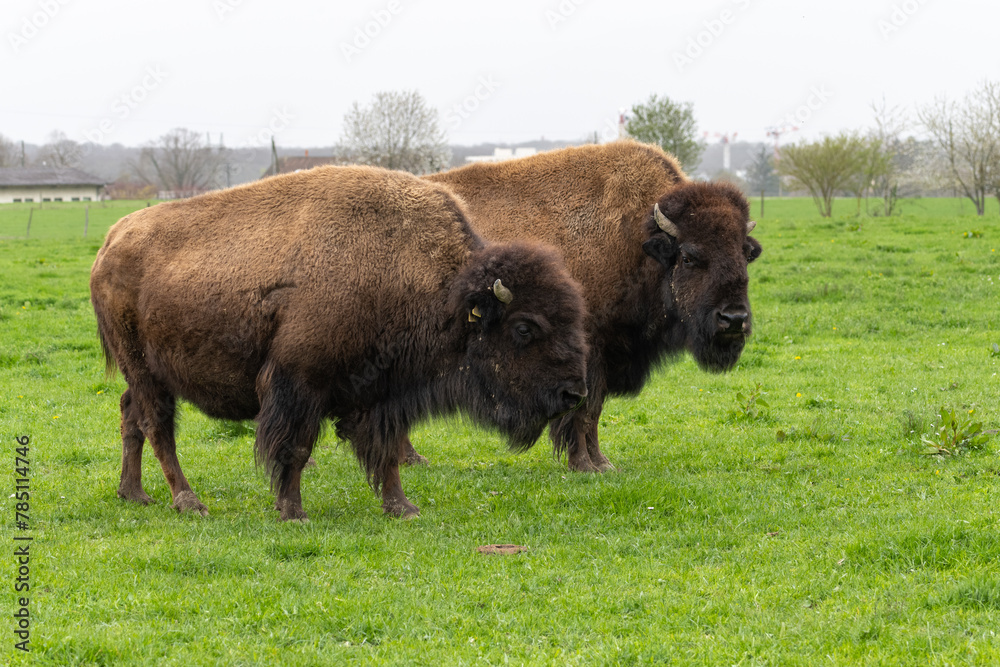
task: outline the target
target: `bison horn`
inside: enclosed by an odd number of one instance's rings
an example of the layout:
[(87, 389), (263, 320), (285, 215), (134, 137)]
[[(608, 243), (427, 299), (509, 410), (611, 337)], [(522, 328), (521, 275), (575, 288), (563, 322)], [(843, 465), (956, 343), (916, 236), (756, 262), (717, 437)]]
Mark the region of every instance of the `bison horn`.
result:
[(747, 224), (747, 234), (748, 234), (753, 231), (757, 223), (753, 220), (749, 220)]
[(671, 221), (661, 212), (657, 202), (654, 206), (654, 216), (658, 227), (670, 236), (677, 237), (679, 232), (675, 224)]
[(497, 299), (505, 304), (509, 304), (513, 299), (513, 293), (508, 288), (504, 286), (499, 278), (493, 283), (493, 291)]

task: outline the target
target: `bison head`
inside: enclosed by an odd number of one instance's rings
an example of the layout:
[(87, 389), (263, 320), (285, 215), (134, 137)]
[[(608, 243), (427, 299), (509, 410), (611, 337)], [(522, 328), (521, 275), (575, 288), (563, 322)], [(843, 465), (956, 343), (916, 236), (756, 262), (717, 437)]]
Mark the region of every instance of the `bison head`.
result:
[(548, 420), (578, 407), (586, 397), (585, 364), (587, 352), (584, 329), (585, 305), (579, 287), (566, 271), (560, 258), (551, 250), (538, 246), (518, 243), (494, 246), (475, 252), (452, 288), (451, 307), (465, 327), (465, 345), (461, 379), (462, 404), (476, 419), (497, 427), (506, 434), (512, 447), (527, 448), (537, 440)]
[(663, 295), (668, 318), (676, 324), (669, 334), (668, 346), (688, 348), (702, 369), (718, 372), (728, 370), (738, 361), (746, 339), (751, 334), (751, 313), (747, 295), (748, 281), (747, 264), (760, 256), (761, 245), (748, 235), (755, 223), (749, 220), (749, 207), (745, 198), (737, 188), (727, 183), (688, 183), (669, 192), (654, 205), (646, 224), (647, 239), (643, 246), (644, 251), (664, 267)]

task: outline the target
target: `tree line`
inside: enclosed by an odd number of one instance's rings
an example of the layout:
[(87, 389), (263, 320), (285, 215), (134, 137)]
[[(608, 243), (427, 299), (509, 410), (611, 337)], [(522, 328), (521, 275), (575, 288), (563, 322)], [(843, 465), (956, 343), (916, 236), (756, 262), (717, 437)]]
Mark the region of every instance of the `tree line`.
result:
[[(811, 194), (822, 217), (831, 217), (834, 197), (849, 195), (870, 215), (892, 215), (901, 196), (927, 191), (952, 191), (972, 201), (978, 214), (983, 215), (988, 197), (1000, 197), (1000, 83), (985, 81), (958, 102), (940, 98), (916, 109), (915, 118), (899, 107), (889, 107), (884, 103), (872, 105), (874, 125), (866, 131), (845, 131), (813, 141), (801, 141), (773, 150), (762, 144), (742, 175), (720, 174), (738, 181), (751, 195), (786, 188)], [(344, 118), (342, 136), (332, 150), (336, 162), (368, 164), (423, 174), (449, 167), (452, 155), (438, 121), (438, 114), (417, 91), (378, 92), (367, 105), (355, 102)], [(180, 127), (143, 146), (128, 163), (129, 171), (115, 183), (112, 196), (146, 197), (165, 191), (179, 197), (228, 185), (232, 152), (220, 145), (214, 147), (199, 133)], [(655, 95), (631, 107), (623, 129), (637, 140), (658, 144), (676, 157), (689, 174), (695, 170), (706, 145), (698, 136), (693, 104)], [(77, 167), (85, 147), (56, 131), (27, 165), (23, 147), (0, 135), (0, 167), (27, 166)], [(915, 130), (922, 133), (922, 139), (906, 134)]]
[[(917, 107), (912, 115), (902, 108), (873, 103), (874, 126), (867, 131), (846, 131), (811, 142), (803, 141), (783, 147), (777, 153), (765, 151), (755, 158), (746, 176), (751, 193), (768, 189), (767, 179), (784, 178), (793, 189), (809, 192), (821, 215), (830, 218), (835, 195), (851, 195), (857, 200), (857, 211), (861, 212), (862, 200), (868, 215), (890, 215), (895, 212), (900, 196), (926, 191), (950, 191), (971, 201), (978, 215), (983, 216), (988, 197), (1000, 198), (1000, 83), (986, 80), (960, 100), (954, 101), (940, 96), (932, 103)], [(906, 133), (914, 130), (922, 134), (920, 139)]]

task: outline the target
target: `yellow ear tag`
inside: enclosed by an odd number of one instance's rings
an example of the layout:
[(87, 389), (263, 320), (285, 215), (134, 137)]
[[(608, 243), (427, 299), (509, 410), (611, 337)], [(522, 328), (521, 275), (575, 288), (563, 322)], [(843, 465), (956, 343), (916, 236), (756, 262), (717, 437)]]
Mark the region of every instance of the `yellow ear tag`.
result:
[(473, 315), (477, 318), (481, 317), (481, 313), (479, 309), (477, 304), (472, 310), (472, 315)]

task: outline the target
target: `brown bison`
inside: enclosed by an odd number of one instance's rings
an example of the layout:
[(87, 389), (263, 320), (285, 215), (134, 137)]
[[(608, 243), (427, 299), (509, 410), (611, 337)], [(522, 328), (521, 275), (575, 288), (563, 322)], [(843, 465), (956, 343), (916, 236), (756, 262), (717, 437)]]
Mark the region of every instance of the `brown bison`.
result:
[[(636, 395), (658, 363), (687, 349), (704, 369), (721, 372), (735, 365), (751, 331), (747, 265), (761, 253), (761, 245), (747, 234), (753, 229), (746, 198), (728, 183), (690, 183), (675, 160), (655, 146), (625, 141), (557, 150), (503, 163), (469, 165), (425, 178), (447, 186), (464, 200), (475, 230), (493, 242), (532, 239), (559, 247), (571, 274), (581, 283), (589, 311), (586, 327), (590, 346), (588, 361), (588, 398), (583, 409), (551, 421), (550, 434), (557, 453), (567, 451), (569, 468), (582, 471), (602, 471), (613, 467), (598, 446), (598, 422), (606, 395)], [(406, 441), (407, 459), (412, 462), (423, 460)]]
[(109, 370), (120, 368), (129, 386), (121, 397), (122, 473), (118, 496), (144, 503), (152, 502), (140, 484), (143, 441), (149, 439), (171, 489), (174, 508), (207, 514), (182, 472), (174, 449), (175, 400), (184, 398), (214, 418), (257, 420), (256, 457), (269, 471), (281, 520), (304, 519), (299, 482), (325, 416), (335, 420), (338, 436), (348, 440), (389, 515), (417, 515), (402, 489), (397, 464), (408, 429), (424, 416), (460, 410), (506, 434), (513, 446), (530, 446), (550, 420), (578, 406), (585, 396), (585, 306), (578, 287), (554, 252), (529, 243), (485, 244), (470, 227), (463, 209), (447, 189), (406, 174), (367, 167), (323, 167), (141, 210), (113, 225), (91, 271), (92, 299)]

